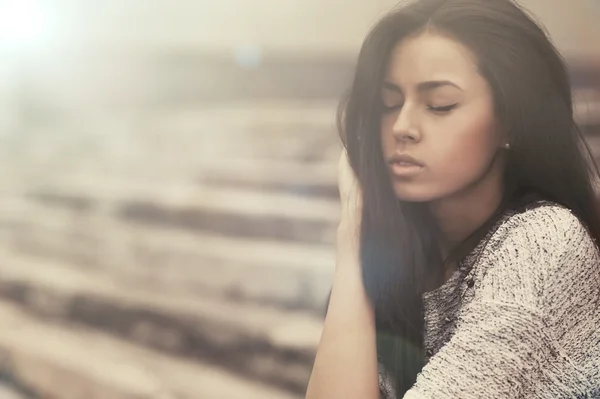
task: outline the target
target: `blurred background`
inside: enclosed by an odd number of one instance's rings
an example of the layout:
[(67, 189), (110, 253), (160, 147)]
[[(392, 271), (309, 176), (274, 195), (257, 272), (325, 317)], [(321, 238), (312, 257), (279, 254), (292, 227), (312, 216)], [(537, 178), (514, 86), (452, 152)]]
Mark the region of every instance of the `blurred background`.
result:
[[(1, 0), (0, 15), (0, 399), (269, 398), (302, 398), (317, 344), (334, 265), (333, 236), (338, 218), (336, 164), (340, 148), (334, 123), (337, 100), (350, 81), (358, 48), (368, 28), (396, 2), (391, 0), (36, 0)], [(596, 0), (522, 0), (546, 26), (571, 67), (578, 119), (596, 155), (600, 156), (600, 5)]]

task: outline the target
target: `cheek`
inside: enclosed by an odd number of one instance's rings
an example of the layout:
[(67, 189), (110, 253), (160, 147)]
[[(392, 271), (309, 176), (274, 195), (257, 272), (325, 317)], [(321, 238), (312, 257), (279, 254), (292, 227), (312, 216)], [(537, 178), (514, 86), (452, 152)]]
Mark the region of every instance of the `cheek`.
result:
[(393, 122), (394, 124), (393, 118), (384, 117), (381, 121), (380, 131), (381, 141), (382, 150), (384, 154), (388, 154), (395, 151), (396, 141), (393, 135)]
[(435, 157), (442, 163), (443, 168), (448, 172), (456, 171), (456, 169), (467, 169), (476, 174), (478, 169), (486, 168), (496, 152), (499, 146), (499, 139), (495, 130), (495, 124), (492, 116), (487, 113), (483, 113), (479, 118), (465, 117), (452, 121), (448, 119), (448, 125), (443, 134), (443, 138), (436, 143), (437, 153), (439, 157)]

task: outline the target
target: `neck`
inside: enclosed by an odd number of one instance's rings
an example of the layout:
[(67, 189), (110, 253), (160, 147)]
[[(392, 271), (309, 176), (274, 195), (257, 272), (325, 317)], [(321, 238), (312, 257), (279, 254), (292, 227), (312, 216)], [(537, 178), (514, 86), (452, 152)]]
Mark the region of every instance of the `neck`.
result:
[(440, 250), (445, 258), (450, 252), (490, 218), (498, 208), (502, 200), (503, 187), (499, 179), (486, 179), (475, 186), (454, 195), (430, 203), (429, 208), (432, 215), (437, 224), (441, 234)]

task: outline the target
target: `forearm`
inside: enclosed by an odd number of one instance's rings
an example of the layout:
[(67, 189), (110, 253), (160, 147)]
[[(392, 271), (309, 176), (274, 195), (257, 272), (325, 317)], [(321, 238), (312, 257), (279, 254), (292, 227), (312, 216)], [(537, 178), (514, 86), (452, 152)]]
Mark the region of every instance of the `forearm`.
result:
[(338, 253), (336, 271), (326, 318), (306, 396), (307, 399), (379, 399), (374, 314), (363, 286), (358, 257), (353, 250), (345, 250), (338, 245)]
[(421, 372), (415, 385), (403, 398), (407, 399), (450, 398), (472, 399), (485, 398), (506, 399), (513, 398), (536, 397), (535, 392), (541, 397), (571, 397), (568, 386), (562, 383), (570, 379), (568, 373), (563, 375), (564, 380), (556, 379), (552, 381), (544, 377), (549, 370), (548, 365), (552, 365), (552, 370), (573, 370), (568, 360), (560, 354), (559, 348), (551, 335), (551, 328), (547, 325), (537, 309), (529, 308), (521, 303), (515, 303), (477, 299), (462, 310), (460, 325), (456, 329), (453, 336), (440, 352), (433, 356)]

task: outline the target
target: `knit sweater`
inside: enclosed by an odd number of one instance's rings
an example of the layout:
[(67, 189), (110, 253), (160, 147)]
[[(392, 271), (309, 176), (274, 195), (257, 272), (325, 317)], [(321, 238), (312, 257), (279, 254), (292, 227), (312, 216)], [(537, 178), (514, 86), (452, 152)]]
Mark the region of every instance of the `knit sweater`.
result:
[[(496, 398), (600, 398), (600, 254), (593, 239), (577, 217), (564, 207), (544, 201), (530, 209), (520, 212), (507, 212), (475, 249), (460, 263), (457, 271), (440, 287), (423, 295), (424, 323), (424, 346), (427, 362), (405, 399)], [(380, 390), (383, 399), (396, 399), (390, 376), (380, 364)]]

